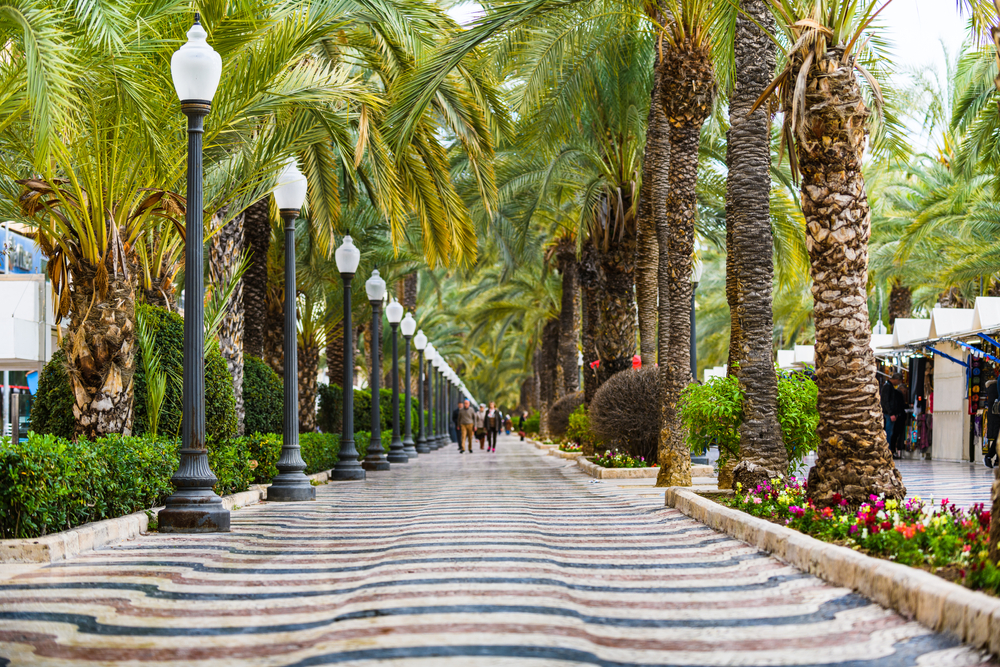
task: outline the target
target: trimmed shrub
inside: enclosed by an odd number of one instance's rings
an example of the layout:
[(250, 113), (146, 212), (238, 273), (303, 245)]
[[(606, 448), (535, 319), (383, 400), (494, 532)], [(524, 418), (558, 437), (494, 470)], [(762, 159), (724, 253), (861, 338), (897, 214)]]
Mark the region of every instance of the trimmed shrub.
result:
[(566, 439), (583, 447), (593, 447), (595, 443), (595, 437), (591, 430), (589, 416), (586, 405), (580, 404), (569, 417), (569, 424), (566, 431)]
[(579, 407), (583, 404), (584, 396), (584, 392), (580, 391), (572, 394), (568, 394), (557, 401), (550, 407), (548, 422), (550, 434), (554, 439), (562, 438), (566, 433), (569, 426), (570, 415)]
[(353, 409), (354, 423), (354, 429), (368, 429), (370, 425), (371, 393), (368, 390), (354, 389)]
[(283, 380), (266, 363), (257, 357), (244, 356), (243, 396), (245, 412), (244, 425), (244, 433), (275, 434), (283, 432)]
[(39, 377), (38, 390), (34, 397), (30, 420), (30, 429), (39, 434), (49, 434), (65, 438), (73, 438), (75, 431), (75, 418), (73, 412), (74, 400), (66, 368), (66, 356), (64, 351), (60, 349), (54, 353), (52, 358), (44, 367)]
[(341, 387), (335, 384), (319, 384), (317, 388), (319, 403), (317, 415), (317, 428), (324, 433), (341, 433), (342, 429), (343, 395)]
[(659, 413), (657, 368), (652, 365), (638, 369), (628, 369), (611, 376), (596, 392), (589, 411), (591, 429), (597, 438), (611, 448), (619, 449), (636, 458), (641, 457), (649, 461), (656, 461), (659, 432)]
[(538, 434), (540, 430), (540, 413), (537, 411), (533, 411), (525, 421), (524, 432), (532, 434)]
[(250, 466), (253, 470), (253, 483), (261, 484), (270, 482), (272, 478), (278, 474), (276, 464), (279, 458), (282, 445), (282, 436), (274, 433), (255, 433), (239, 438), (246, 443), (247, 452), (250, 462)]

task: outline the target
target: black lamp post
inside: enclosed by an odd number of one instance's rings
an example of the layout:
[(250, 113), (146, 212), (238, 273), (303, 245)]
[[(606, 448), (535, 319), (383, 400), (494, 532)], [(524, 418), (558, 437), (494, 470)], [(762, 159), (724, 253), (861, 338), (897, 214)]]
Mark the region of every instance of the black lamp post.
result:
[(176, 490), (167, 499), (158, 519), (160, 532), (187, 533), (229, 532), (231, 515), (213, 489), (217, 479), (210, 469), (205, 444), (203, 269), (203, 237), (202, 140), (204, 119), (210, 112), (211, 102), (220, 81), (222, 68), (221, 57), (207, 44), (207, 33), (200, 23), (200, 16), (196, 12), (193, 27), (187, 32), (188, 41), (172, 56), (171, 67), (173, 82), (187, 121), (188, 143), (185, 263), (186, 268), (182, 403), (182, 443), (178, 468), (171, 480)]
[(412, 366), (410, 344), (416, 328), (416, 322), (411, 314), (407, 313), (404, 317), (400, 326), (404, 339), (404, 358), (405, 362), (404, 385), (404, 425), (403, 452), (410, 458), (416, 458), (418, 454), (411, 431), (411, 364)]
[(436, 370), (435, 374), (438, 399), (438, 418), (436, 438), (436, 443), (438, 448), (445, 446), (444, 429), (444, 419), (446, 411), (443, 376), (441, 371), (443, 364), (443, 360), (439, 353), (432, 362)]
[(298, 434), (297, 312), (297, 301), (295, 251), (295, 222), (307, 193), (307, 181), (291, 159), (278, 177), (278, 186), (274, 191), (275, 200), (284, 223), (285, 241), (285, 312), (284, 335), (284, 418), (282, 451), (276, 466), (279, 472), (267, 492), (267, 501), (304, 501), (315, 500), (316, 491), (304, 473), (306, 465), (301, 457)]
[(392, 332), (392, 369), (391, 373), (392, 385), (392, 425), (393, 429), (388, 458), (391, 463), (407, 463), (410, 459), (404, 451), (404, 445), (400, 436), (399, 419), (399, 391), (398, 368), (398, 329), (403, 316), (403, 307), (394, 298), (386, 309)]
[(432, 450), (438, 449), (437, 434), (437, 427), (439, 419), (438, 408), (438, 398), (436, 392), (435, 375), (433, 365), (433, 360), (437, 354), (433, 345), (429, 343), (426, 347), (426, 372), (427, 382), (428, 404), (427, 445)]
[(425, 376), (423, 363), (424, 357), (424, 350), (427, 344), (427, 339), (422, 330), (419, 330), (414, 338), (414, 344), (418, 352), (418, 362), (417, 366), (418, 372), (417, 382), (418, 394), (418, 428), (416, 446), (418, 453), (429, 453), (431, 450), (425, 433), (424, 414), (424, 402), (425, 391), (424, 380)]
[(351, 310), (351, 282), (360, 261), (360, 252), (354, 245), (350, 236), (345, 236), (342, 244), (335, 253), (336, 262), (344, 285), (342, 326), (344, 333), (343, 381), (342, 402), (343, 408), (342, 431), (338, 461), (330, 476), (331, 481), (364, 480), (366, 475), (358, 460), (358, 454), (354, 440), (353, 407), (353, 368), (354, 358)]
[(376, 268), (366, 283), (366, 290), (372, 309), (372, 334), (370, 384), (372, 397), (370, 413), (371, 423), (370, 422), (371, 435), (367, 453), (362, 465), (365, 470), (372, 471), (390, 470), (390, 463), (381, 442), (380, 391), (381, 312), (383, 299), (386, 289), (386, 284)]

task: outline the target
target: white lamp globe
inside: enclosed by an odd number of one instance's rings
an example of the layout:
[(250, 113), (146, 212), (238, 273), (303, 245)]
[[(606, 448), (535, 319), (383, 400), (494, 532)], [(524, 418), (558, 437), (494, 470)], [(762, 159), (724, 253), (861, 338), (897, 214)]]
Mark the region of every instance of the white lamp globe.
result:
[(300, 210), (306, 198), (307, 192), (307, 180), (298, 168), (294, 158), (289, 158), (286, 162), (284, 167), (277, 177), (277, 185), (274, 190), (275, 202), (280, 210)]
[(401, 330), (403, 335), (408, 337), (413, 336), (416, 329), (416, 321), (410, 313), (406, 313), (401, 322)]
[(400, 304), (394, 297), (385, 310), (388, 319), (391, 324), (399, 324), (403, 316), (404, 310), (401, 304)]
[(370, 301), (374, 302), (382, 300), (386, 290), (386, 283), (380, 276), (379, 272), (376, 268), (372, 273), (370, 278), (365, 283), (366, 292)]
[(337, 249), (335, 253), (336, 262), (338, 269), (341, 274), (355, 274), (360, 261), (360, 252), (354, 244), (351, 236), (345, 236), (342, 244)]
[(427, 346), (427, 338), (421, 329), (414, 338), (414, 344), (417, 350), (424, 350)]
[(207, 42), (207, 33), (200, 22), (200, 13), (195, 13), (194, 23), (187, 33), (188, 41), (173, 54), (171, 60), (171, 72), (176, 93), (181, 102), (196, 101), (210, 103), (220, 82), (222, 67), (221, 57)]
[(432, 343), (428, 343), (426, 346), (426, 350), (425, 355), (428, 361), (433, 361), (436, 354), (436, 351)]
[(691, 273), (690, 282), (696, 284), (701, 282), (704, 267), (701, 261), (697, 257), (693, 257), (691, 264)]

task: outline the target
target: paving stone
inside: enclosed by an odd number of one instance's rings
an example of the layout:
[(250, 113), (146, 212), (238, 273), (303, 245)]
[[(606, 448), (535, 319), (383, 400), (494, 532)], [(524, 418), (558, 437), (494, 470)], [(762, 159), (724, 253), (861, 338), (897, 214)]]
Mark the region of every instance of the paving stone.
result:
[[(0, 581), (0, 664), (75, 667), (106, 665), (239, 666), (372, 665), (442, 667), (577, 665), (624, 666), (822, 665), (860, 667), (998, 665), (980, 653), (842, 588), (837, 588), (666, 507), (662, 495), (587, 477), (576, 465), (511, 437), (501, 437), (495, 453), (460, 454), (449, 446), (357, 483), (319, 485), (316, 503), (258, 504), (233, 514), (232, 533), (194, 536), (152, 534), (50, 565), (25, 568)], [(999, 619), (987, 615), (976, 626), (993, 633)]]

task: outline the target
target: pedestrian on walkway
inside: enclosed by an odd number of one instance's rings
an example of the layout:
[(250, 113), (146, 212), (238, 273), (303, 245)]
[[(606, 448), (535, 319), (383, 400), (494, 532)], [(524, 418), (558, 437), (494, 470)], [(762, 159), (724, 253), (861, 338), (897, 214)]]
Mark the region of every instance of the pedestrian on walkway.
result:
[(468, 442), (468, 453), (472, 453), (472, 447), (475, 418), (475, 412), (471, 407), (470, 401), (466, 400), (458, 413), (458, 424), (460, 428), (459, 443), (460, 451), (464, 453), (466, 451), (464, 446), (466, 441)]
[(528, 412), (524, 411), (521, 415), (519, 420), (518, 429), (519, 429), (520, 441), (525, 441), (525, 424), (528, 417)]
[(885, 422), (886, 436), (893, 458), (900, 458), (899, 451), (899, 443), (905, 428), (906, 402), (904, 397), (899, 388), (902, 383), (902, 373), (894, 373), (890, 379), (882, 385), (880, 392), (880, 400)]
[(985, 383), (986, 397), (985, 415), (986, 419), (985, 438), (982, 449), (985, 465), (990, 468), (994, 468), (997, 463), (997, 438), (1000, 433), (1000, 393), (996, 379), (991, 379)]
[(505, 434), (509, 436), (513, 427), (512, 419), (510, 415), (507, 415), (504, 420), (504, 424)]
[(485, 426), (485, 422), (486, 408), (485, 404), (480, 404), (479, 410), (475, 412), (475, 433), (476, 437), (479, 441), (480, 449), (484, 449), (487, 430)]
[(459, 400), (457, 403), (457, 407), (453, 410), (451, 417), (453, 426), (454, 426), (455, 436), (458, 442), (459, 451), (462, 451), (462, 433), (459, 421), (459, 414), (464, 406), (463, 400)]
[(497, 437), (503, 426), (503, 414), (496, 407), (495, 402), (490, 402), (489, 407), (484, 418), (487, 435), (488, 452), (495, 452)]

